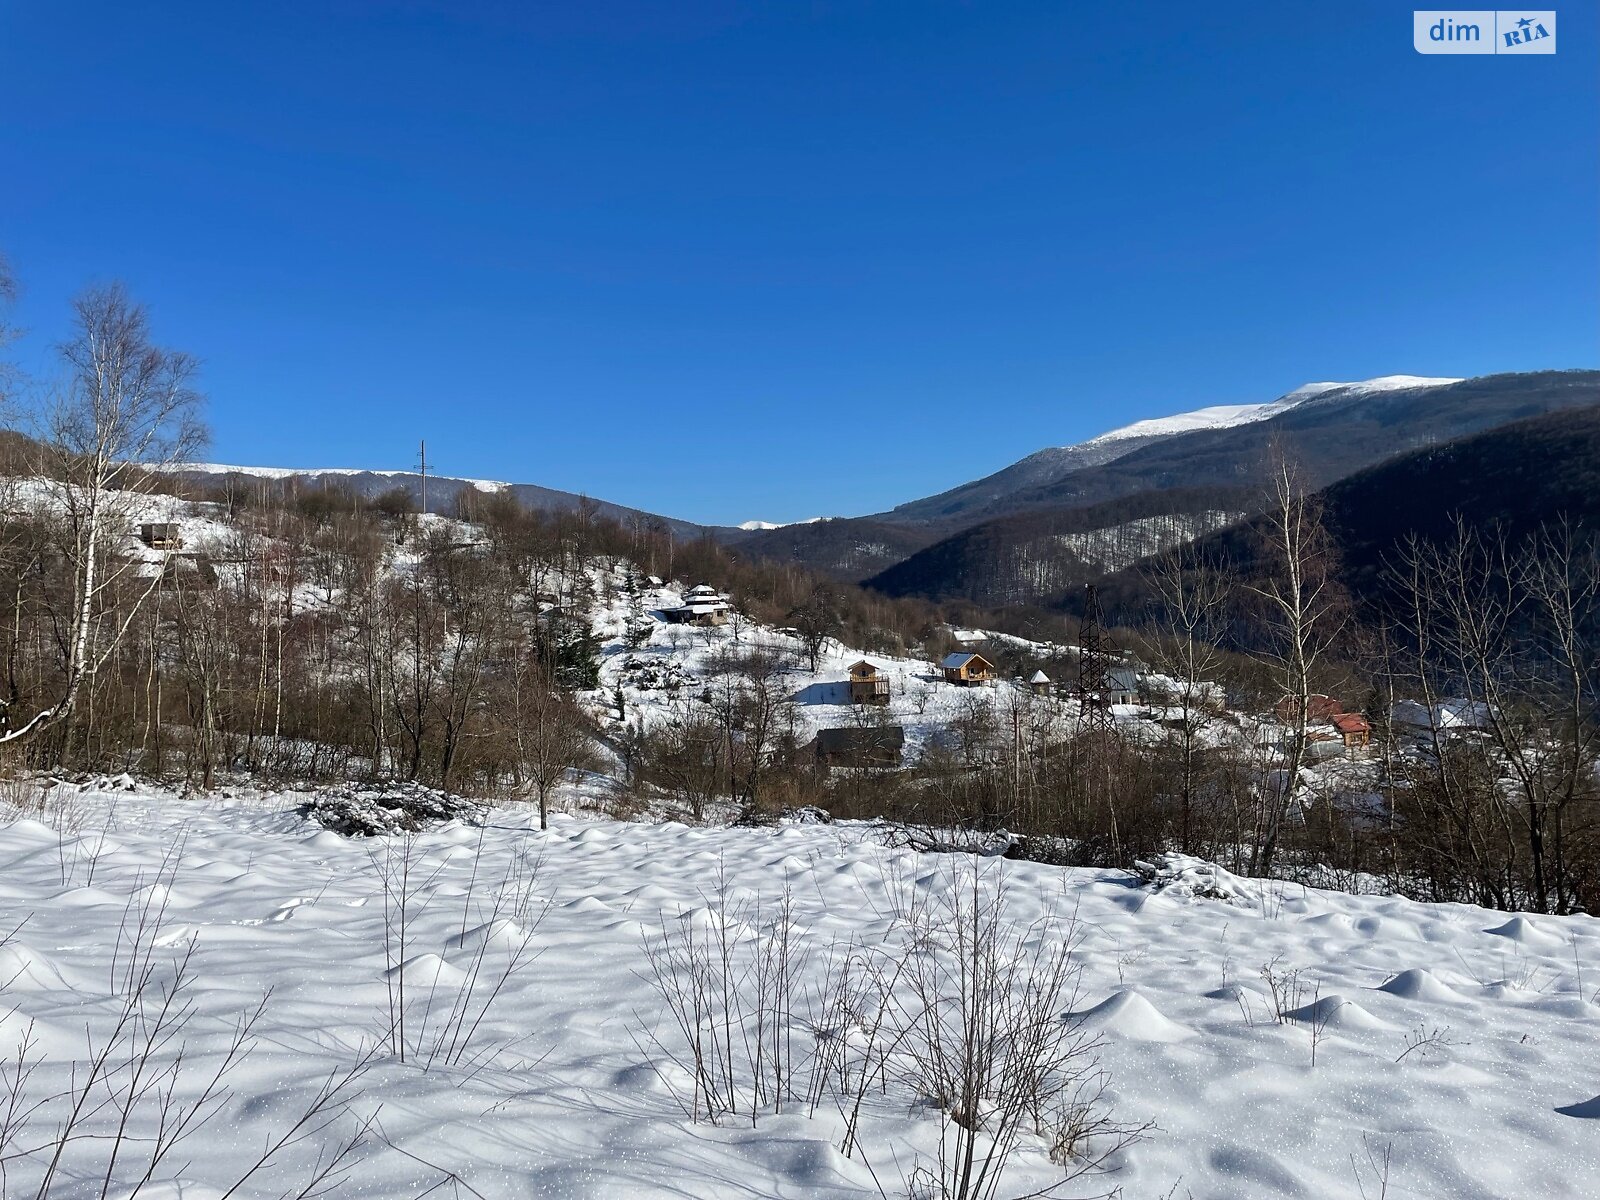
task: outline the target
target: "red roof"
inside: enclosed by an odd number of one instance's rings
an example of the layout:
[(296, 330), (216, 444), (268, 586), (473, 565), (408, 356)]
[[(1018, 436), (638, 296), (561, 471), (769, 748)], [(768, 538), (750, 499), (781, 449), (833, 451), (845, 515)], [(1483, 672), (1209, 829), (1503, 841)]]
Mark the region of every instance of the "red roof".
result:
[(1365, 716), (1360, 714), (1338, 713), (1331, 717), (1332, 724), (1340, 731), (1345, 733), (1370, 732), (1371, 727), (1369, 722)]

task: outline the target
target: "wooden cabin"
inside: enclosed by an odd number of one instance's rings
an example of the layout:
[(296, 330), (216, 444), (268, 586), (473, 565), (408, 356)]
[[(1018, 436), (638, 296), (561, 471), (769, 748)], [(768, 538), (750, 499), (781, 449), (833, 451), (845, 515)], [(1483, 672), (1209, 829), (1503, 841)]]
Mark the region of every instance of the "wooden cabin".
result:
[(141, 542), (152, 549), (165, 550), (180, 550), (184, 544), (179, 525), (174, 522), (145, 522), (139, 526), (139, 537)]
[(864, 659), (849, 667), (849, 694), (851, 703), (861, 705), (888, 705), (891, 697), (889, 681), (881, 676), (876, 666)]
[(1342, 738), (1344, 746), (1348, 749), (1364, 749), (1370, 747), (1372, 730), (1369, 720), (1362, 714), (1339, 713), (1332, 716), (1332, 724), (1337, 734)]
[(820, 765), (832, 767), (900, 767), (905, 739), (903, 727), (891, 725), (824, 729), (819, 731), (815, 740), (815, 756)]
[(1030, 689), (1035, 695), (1048, 696), (1054, 692), (1054, 685), (1047, 674), (1041, 669), (1034, 672), (1027, 682)]
[(947, 656), (941, 664), (945, 682), (961, 686), (975, 686), (986, 685), (991, 682), (993, 675), (993, 665), (979, 654), (967, 652), (957, 652)]

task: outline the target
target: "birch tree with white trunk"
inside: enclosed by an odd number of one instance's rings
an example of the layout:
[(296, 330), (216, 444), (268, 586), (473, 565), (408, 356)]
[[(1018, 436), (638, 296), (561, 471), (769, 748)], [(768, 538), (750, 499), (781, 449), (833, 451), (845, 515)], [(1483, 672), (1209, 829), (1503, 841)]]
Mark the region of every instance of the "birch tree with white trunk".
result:
[(190, 386), (197, 367), (192, 357), (153, 344), (145, 310), (115, 283), (86, 290), (74, 303), (73, 335), (59, 348), (66, 373), (29, 414), (39, 446), (40, 515), (55, 534), (68, 581), (60, 688), (31, 714), (0, 734), (0, 745), (36, 736), (70, 718), (88, 681), (106, 664), (161, 581), (160, 569), (144, 578), (141, 559), (122, 552), (162, 470), (192, 459), (207, 437), (198, 415), (202, 397)]

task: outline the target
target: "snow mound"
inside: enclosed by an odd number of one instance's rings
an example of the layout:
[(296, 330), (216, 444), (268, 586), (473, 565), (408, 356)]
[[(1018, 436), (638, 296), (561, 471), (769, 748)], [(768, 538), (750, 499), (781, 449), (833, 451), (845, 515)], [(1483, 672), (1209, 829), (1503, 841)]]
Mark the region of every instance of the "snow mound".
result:
[(438, 955), (425, 952), (383, 972), (387, 979), (399, 979), (410, 985), (428, 987), (459, 985), (467, 979), (467, 974), (451, 965)]
[(225, 1193), (216, 1188), (184, 1179), (153, 1181), (137, 1185), (130, 1189), (119, 1189), (108, 1194), (108, 1200), (225, 1200)]
[(48, 959), (23, 944), (14, 941), (0, 946), (0, 991), (44, 991), (65, 989), (68, 985), (59, 971)]
[(1340, 913), (1324, 913), (1301, 918), (1299, 923), (1315, 929), (1320, 933), (1349, 935), (1355, 932), (1355, 924), (1347, 915)]
[(66, 889), (54, 897), (54, 902), (65, 907), (83, 907), (125, 903), (122, 899), (103, 889), (88, 885)]
[(521, 927), (511, 920), (502, 918), (476, 927), (449, 939), (446, 944), (448, 948), (455, 950), (473, 950), (486, 945), (493, 948), (514, 948), (523, 942), (525, 934)]
[(1216, 864), (1177, 852), (1165, 852), (1148, 861), (1135, 861), (1135, 868), (1140, 878), (1156, 892), (1176, 899), (1215, 899), (1227, 902), (1253, 901), (1255, 893), (1249, 884)]
[(17, 1010), (13, 1009), (8, 1011), (0, 1010), (0, 1054), (9, 1059), (15, 1059), (19, 1051), (26, 1046), (36, 1046), (43, 1030), (39, 1023)]
[(1311, 1004), (1286, 1012), (1285, 1016), (1292, 1020), (1306, 1024), (1346, 1030), (1370, 1031), (1383, 1029), (1387, 1026), (1358, 1004), (1341, 995), (1336, 993), (1321, 997)]
[(108, 1200), (225, 1200), (225, 1193), (215, 1188), (188, 1180), (175, 1179), (162, 1181), (153, 1181), (137, 1185), (130, 1189), (120, 1189), (108, 1194)]
[(1487, 930), (1487, 933), (1509, 939), (1523, 945), (1553, 949), (1562, 948), (1565, 944), (1562, 939), (1541, 929), (1522, 916), (1512, 918), (1500, 926)]
[(1462, 999), (1459, 993), (1440, 981), (1426, 969), (1412, 968), (1398, 973), (1375, 989), (1401, 998), (1433, 1003), (1457, 1001)]
[(1074, 1020), (1103, 1032), (1136, 1041), (1163, 1043), (1178, 1042), (1194, 1036), (1194, 1031), (1171, 1020), (1158, 1010), (1151, 1002), (1135, 989), (1126, 989), (1114, 993), (1106, 1000), (1091, 1008), (1071, 1015)]
[(412, 782), (397, 782), (371, 785), (352, 784), (319, 793), (298, 809), (299, 813), (346, 837), (384, 836), (429, 829), (453, 820), (481, 821), (484, 809), (479, 803)]

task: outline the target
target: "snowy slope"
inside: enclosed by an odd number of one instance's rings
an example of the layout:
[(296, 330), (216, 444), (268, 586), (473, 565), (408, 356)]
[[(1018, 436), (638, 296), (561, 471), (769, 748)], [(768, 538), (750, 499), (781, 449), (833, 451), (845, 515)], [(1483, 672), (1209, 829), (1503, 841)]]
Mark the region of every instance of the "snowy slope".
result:
[[(417, 475), (416, 471), (385, 470), (362, 468), (286, 468), (207, 463), (179, 463), (166, 468), (174, 473), (184, 473), (224, 475), (237, 474), (272, 480), (280, 480), (298, 477), (372, 475), (391, 478), (412, 477)], [(447, 483), (465, 483), (483, 492), (499, 492), (513, 485), (502, 481), (460, 478), (451, 476), (431, 477)]]
[(1311, 382), (1269, 402), (1212, 406), (1131, 423), (1074, 444), (1041, 449), (996, 472), (928, 497), (901, 504), (880, 519), (918, 521), (967, 520), (987, 509), (993, 516), (1014, 510), (1016, 497), (1062, 482), (1077, 472), (1107, 465), (1140, 450), (1186, 434), (1223, 429), (1269, 420), (1310, 402), (1334, 404), (1388, 391), (1445, 386), (1458, 380), (1394, 374), (1355, 383)]
[(815, 517), (793, 522), (785, 522), (777, 523), (758, 520), (749, 520), (739, 523), (736, 528), (743, 531), (750, 532), (770, 531), (790, 527), (794, 525), (803, 525), (814, 524), (829, 519), (824, 517)]
[[(427, 1193), (495, 1200), (727, 1200), (783, 1197), (846, 1200), (907, 1194), (910, 1173), (934, 1162), (941, 1122), (898, 1073), (866, 1093), (856, 1153), (842, 1154), (843, 1122), (833, 1105), (798, 1102), (715, 1124), (690, 1122), (678, 1102), (686, 1081), (670, 1058), (683, 1050), (651, 984), (645, 951), (680, 929), (729, 927), (742, 957), (771, 929), (787, 892), (799, 990), (791, 1032), (802, 1079), (828, 1025), (812, 1001), (841, 946), (890, 964), (910, 952), (908, 915), (971, 888), (973, 863), (890, 848), (867, 826), (696, 829), (560, 817), (541, 835), (521, 812), (499, 810), (483, 830), (455, 825), (405, 841), (349, 842), (284, 810), (295, 797), (249, 796), (221, 801), (95, 788), (55, 788), (41, 813), (0, 828), (0, 909), (8, 939), (0, 1027), (8, 1055), (40, 1060), (23, 1093), (29, 1100), (65, 1090), (117, 1024), (130, 935), (160, 980), (171, 980), (187, 948), (191, 1017), (153, 1063), (178, 1072), (177, 1098), (191, 1100), (224, 1059), (241, 1016), (266, 999), (246, 1056), (213, 1096), (217, 1112), (152, 1172), (139, 1200), (217, 1200), (335, 1077), (378, 1045), (341, 1106), (231, 1196), (252, 1200), (296, 1194), (317, 1160), (371, 1117), (378, 1122), (329, 1196), (393, 1199)], [(1020, 931), (1050, 913), (1061, 923), (1035, 932), (1044, 943), (1076, 936), (1083, 976), (1063, 1018), (1097, 1038), (1115, 1119), (1156, 1126), (1101, 1175), (1063, 1193), (1206, 1200), (1582, 1198), (1600, 1194), (1600, 924), (1260, 884), (1182, 870), (1159, 892), (1122, 873), (985, 859), (979, 861), (979, 890), (1006, 889), (1006, 927)], [(14, 1146), (46, 1148), (7, 1163), (7, 1194), (33, 1195), (63, 1105), (53, 1101)], [(107, 1141), (75, 1141), (49, 1195), (101, 1196)], [(464, 992), (481, 1000), (505, 976), (454, 1065), (428, 1053)], [(999, 1195), (1031, 1193), (1060, 1175), (1029, 1131)], [(128, 1198), (145, 1171), (140, 1142), (112, 1169), (109, 1196)], [(384, 1045), (398, 979), (408, 983), (405, 1057)], [(1263, 965), (1280, 983), (1297, 971), (1291, 1018), (1275, 1020)], [(1196, 878), (1236, 894), (1236, 903), (1190, 898)], [(137, 1138), (155, 1133), (154, 1107), (143, 1106), (129, 1127)], [(117, 1114), (102, 1106), (84, 1132), (110, 1134)], [(409, 898), (403, 947), (393, 937), (400, 894)]]
[[(723, 655), (762, 649), (774, 652), (787, 664), (782, 691), (794, 701), (799, 743), (809, 741), (819, 729), (852, 726), (862, 711), (848, 702), (848, 667), (864, 658), (873, 663), (891, 686), (891, 704), (875, 711), (905, 729), (908, 761), (967, 705), (978, 702), (1002, 705), (1027, 693), (1014, 682), (1002, 681), (987, 689), (963, 689), (945, 684), (936, 662), (863, 652), (831, 640), (823, 649), (815, 672), (808, 668), (799, 638), (737, 617), (724, 627), (696, 628), (666, 623), (659, 612), (681, 604), (681, 592), (672, 586), (646, 591), (648, 635), (638, 646), (628, 644), (629, 604), (619, 575), (597, 572), (593, 583), (598, 599), (593, 628), (602, 641), (600, 687), (591, 697), (598, 715), (615, 714), (610, 707), (619, 693), (624, 697), (624, 720), (649, 724), (678, 716), (713, 678), (714, 664)], [(1012, 638), (1018, 648), (1044, 658), (1061, 648)], [(1054, 710), (1063, 727), (1077, 716), (1074, 704), (1063, 702)]]
[(1066, 450), (1130, 439), (1153, 439), (1205, 429), (1226, 428), (1270, 419), (1304, 402), (1338, 392), (1354, 396), (1384, 391), (1443, 386), (1462, 381), (1458, 379), (1395, 375), (1390, 375), (1353, 383), (1325, 382), (1305, 384), (1271, 402), (1256, 404), (1213, 406), (1171, 416), (1139, 421), (1097, 436)]

